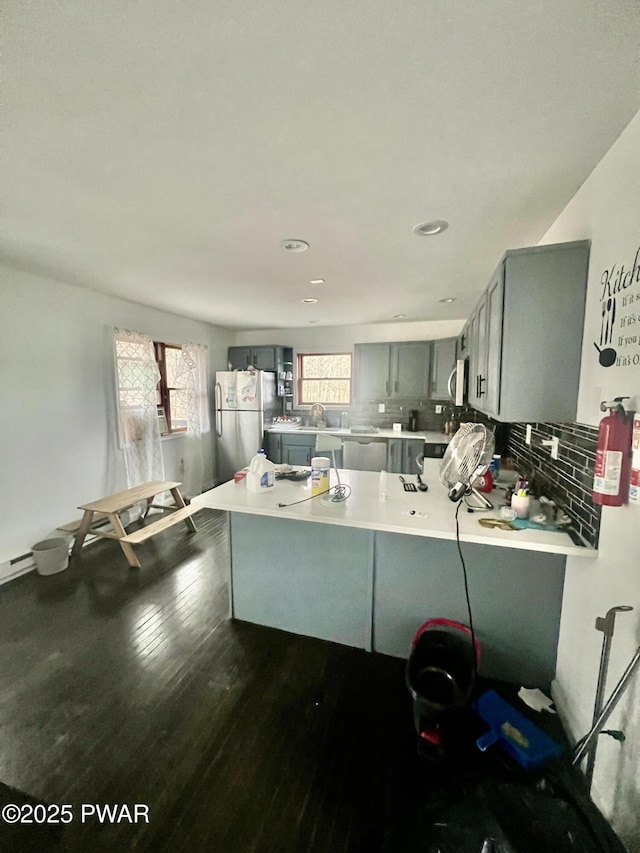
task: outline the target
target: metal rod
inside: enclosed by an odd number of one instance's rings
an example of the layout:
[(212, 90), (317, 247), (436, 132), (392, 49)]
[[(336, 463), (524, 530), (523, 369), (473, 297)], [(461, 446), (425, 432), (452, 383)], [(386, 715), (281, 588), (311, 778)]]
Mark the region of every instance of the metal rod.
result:
[(585, 737), (578, 749), (575, 752), (571, 763), (573, 767), (580, 762), (602, 729), (608, 718), (620, 699), (635, 669), (640, 662), (640, 645), (604, 707), (600, 715), (590, 731)]
[[(616, 613), (633, 610), (631, 606), (624, 605), (610, 608), (604, 618), (598, 617), (595, 624), (596, 629), (602, 631), (604, 635), (592, 722), (593, 726), (600, 716), (605, 700), (605, 692), (611, 645), (614, 632)], [(598, 742), (596, 737), (589, 752), (585, 774), (588, 789), (591, 788)]]

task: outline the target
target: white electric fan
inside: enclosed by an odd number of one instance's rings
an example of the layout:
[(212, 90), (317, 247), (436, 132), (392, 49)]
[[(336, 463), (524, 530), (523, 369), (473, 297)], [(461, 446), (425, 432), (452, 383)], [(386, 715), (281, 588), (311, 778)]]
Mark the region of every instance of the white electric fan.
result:
[(474, 488), (474, 483), (486, 473), (492, 460), (495, 442), (493, 433), (484, 424), (466, 423), (459, 428), (449, 444), (440, 465), (440, 482), (449, 488), (448, 497), (455, 503), (465, 497), (465, 502), (470, 509), (474, 508), (467, 501), (467, 497), (472, 494), (481, 502), (476, 508), (493, 508), (493, 504), (483, 495)]

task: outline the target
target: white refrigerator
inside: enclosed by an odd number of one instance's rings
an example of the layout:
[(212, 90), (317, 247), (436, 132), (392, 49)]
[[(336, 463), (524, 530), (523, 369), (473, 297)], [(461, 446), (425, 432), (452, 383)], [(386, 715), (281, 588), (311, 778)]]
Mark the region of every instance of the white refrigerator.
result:
[(228, 371), (216, 373), (215, 394), (215, 425), (217, 440), (217, 480), (223, 482), (232, 479), (235, 472), (247, 466), (252, 458), (263, 445), (265, 421), (269, 424), (278, 413), (278, 399), (276, 395), (275, 374), (262, 371)]

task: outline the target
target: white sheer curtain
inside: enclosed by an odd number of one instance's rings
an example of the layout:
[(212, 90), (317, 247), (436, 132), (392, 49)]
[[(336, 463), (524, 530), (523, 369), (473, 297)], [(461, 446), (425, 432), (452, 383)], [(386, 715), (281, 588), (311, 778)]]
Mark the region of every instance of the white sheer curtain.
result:
[(183, 346), (175, 380), (176, 385), (180, 390), (176, 392), (180, 402), (180, 410), (186, 414), (187, 424), (187, 433), (184, 440), (184, 469), (182, 490), (183, 494), (190, 497), (201, 493), (204, 485), (205, 455), (204, 444), (210, 432), (210, 422), (208, 392), (208, 346), (187, 341)]
[(155, 356), (153, 341), (149, 336), (133, 331), (114, 328), (113, 332), (118, 392), (118, 419), (120, 444), (123, 449), (127, 483), (128, 488), (154, 480), (165, 480), (165, 475), (157, 409), (157, 386), (160, 376)]

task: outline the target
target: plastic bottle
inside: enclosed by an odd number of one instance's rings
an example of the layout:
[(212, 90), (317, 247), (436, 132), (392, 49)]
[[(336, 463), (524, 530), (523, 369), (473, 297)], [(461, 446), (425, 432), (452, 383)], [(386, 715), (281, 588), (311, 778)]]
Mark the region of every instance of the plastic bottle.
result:
[(316, 496), (328, 491), (330, 487), (330, 459), (327, 457), (313, 457), (311, 461), (312, 471), (311, 480), (312, 496)]
[(275, 486), (275, 465), (267, 457), (264, 450), (259, 450), (252, 459), (246, 477), (246, 482), (247, 490), (253, 493), (262, 493)]
[(384, 502), (388, 501), (388, 476), (386, 471), (382, 470), (380, 473), (379, 482), (379, 501)]
[(489, 470), (491, 473), (494, 481), (497, 480), (500, 469), (500, 464), (501, 458), (499, 454), (494, 454), (491, 462), (489, 466)]

